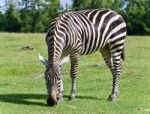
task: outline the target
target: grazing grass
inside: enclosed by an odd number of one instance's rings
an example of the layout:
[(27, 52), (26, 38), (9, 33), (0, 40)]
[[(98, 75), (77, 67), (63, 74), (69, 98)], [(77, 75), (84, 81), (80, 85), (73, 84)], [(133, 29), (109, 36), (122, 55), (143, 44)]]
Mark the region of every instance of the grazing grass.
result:
[[(45, 69), (43, 65), (38, 61), (37, 54), (38, 52), (47, 57), (47, 49), (44, 38), (46, 34), (32, 34), (0, 33), (0, 114), (139, 114), (150, 113), (150, 36), (131, 36), (127, 37), (126, 44), (126, 59), (123, 63), (123, 71), (120, 86), (120, 95), (118, 101), (114, 103), (106, 101), (107, 96), (110, 94), (112, 85), (112, 77), (102, 58), (98, 52), (94, 54), (86, 56), (81, 56), (77, 81), (77, 86), (78, 90), (77, 95), (77, 99), (73, 101), (68, 101), (67, 97), (70, 93), (70, 89), (69, 64), (64, 65), (63, 69), (64, 95), (65, 100), (54, 107), (49, 107), (46, 105), (47, 91), (45, 85), (45, 81), (43, 77), (43, 73)], [(22, 46), (23, 47), (28, 45), (32, 46), (35, 50), (22, 50)]]

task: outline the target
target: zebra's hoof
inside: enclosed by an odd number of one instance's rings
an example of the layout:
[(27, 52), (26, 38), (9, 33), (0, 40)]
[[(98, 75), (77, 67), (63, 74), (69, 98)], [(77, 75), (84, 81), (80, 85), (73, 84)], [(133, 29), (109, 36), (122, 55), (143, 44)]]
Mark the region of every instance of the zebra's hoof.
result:
[(118, 96), (115, 94), (111, 95), (109, 95), (108, 100), (109, 101), (115, 102), (116, 101)]
[(58, 103), (63, 101), (63, 97), (59, 98), (57, 98), (57, 101)]
[(70, 95), (68, 100), (74, 100), (75, 99), (75, 95), (71, 95), (71, 97)]

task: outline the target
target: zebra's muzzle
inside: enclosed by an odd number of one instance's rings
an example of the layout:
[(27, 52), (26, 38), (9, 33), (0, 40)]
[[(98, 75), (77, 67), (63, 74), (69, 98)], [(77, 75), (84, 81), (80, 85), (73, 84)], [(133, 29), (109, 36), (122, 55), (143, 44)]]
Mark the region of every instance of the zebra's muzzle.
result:
[(49, 106), (53, 106), (57, 104), (57, 99), (56, 95), (57, 91), (56, 93), (56, 88), (55, 87), (57, 86), (52, 86), (51, 89), (50, 95), (48, 96), (47, 103)]
[(48, 97), (47, 102), (48, 105), (51, 106), (57, 105), (57, 99), (55, 99), (52, 97)]

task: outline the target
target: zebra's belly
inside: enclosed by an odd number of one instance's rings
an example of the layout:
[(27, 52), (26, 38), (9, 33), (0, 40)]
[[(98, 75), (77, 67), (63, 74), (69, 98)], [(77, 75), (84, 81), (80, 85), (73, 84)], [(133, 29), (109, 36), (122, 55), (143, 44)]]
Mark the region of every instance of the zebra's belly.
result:
[(98, 51), (100, 51), (101, 48), (98, 48), (98, 49), (91, 51), (86, 52), (82, 51), (81, 51), (80, 55), (87, 55), (92, 54)]
[(97, 51), (101, 51), (99, 50), (103, 47), (99, 44), (102, 44), (98, 41), (97, 40), (93, 41), (91, 44), (90, 42), (88, 46), (88, 42), (87, 44), (83, 44), (82, 47), (82, 49), (80, 55), (86, 55), (94, 53)]
[(87, 49), (87, 52), (86, 50), (85, 52), (86, 49), (83, 48), (80, 53), (80, 55), (87, 55), (92, 54), (98, 51), (100, 51), (101, 47), (99, 46), (100, 47), (96, 47), (91, 49)]

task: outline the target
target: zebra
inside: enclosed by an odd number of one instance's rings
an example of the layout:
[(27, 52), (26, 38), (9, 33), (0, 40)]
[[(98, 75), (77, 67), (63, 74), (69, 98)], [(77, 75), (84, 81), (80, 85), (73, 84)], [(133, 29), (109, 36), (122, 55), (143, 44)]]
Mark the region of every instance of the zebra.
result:
[(48, 97), (47, 101), (48, 105), (53, 106), (59, 102), (63, 100), (63, 88), (61, 70), (61, 66), (63, 62), (62, 58), (69, 56), (70, 61), (71, 65), (70, 71), (70, 75), (72, 83), (71, 93), (69, 97), (70, 101), (71, 100), (75, 99), (76, 93), (76, 81), (79, 59), (81, 55), (87, 55), (99, 51), (102, 55), (106, 64), (109, 68), (112, 74), (113, 78), (113, 84), (112, 91), (108, 98), (108, 100), (112, 101), (116, 101), (119, 93), (119, 83), (121, 72), (121, 59), (125, 60), (124, 47), (125, 39), (127, 32), (126, 24), (122, 16), (118, 14), (114, 11), (110, 9), (92, 9), (88, 10), (78, 11), (74, 11), (66, 12), (61, 14), (51, 23), (47, 32), (46, 39), (48, 50), (48, 61), (40, 55), (39, 56), (40, 61), (46, 66), (45, 76), (48, 93)]

